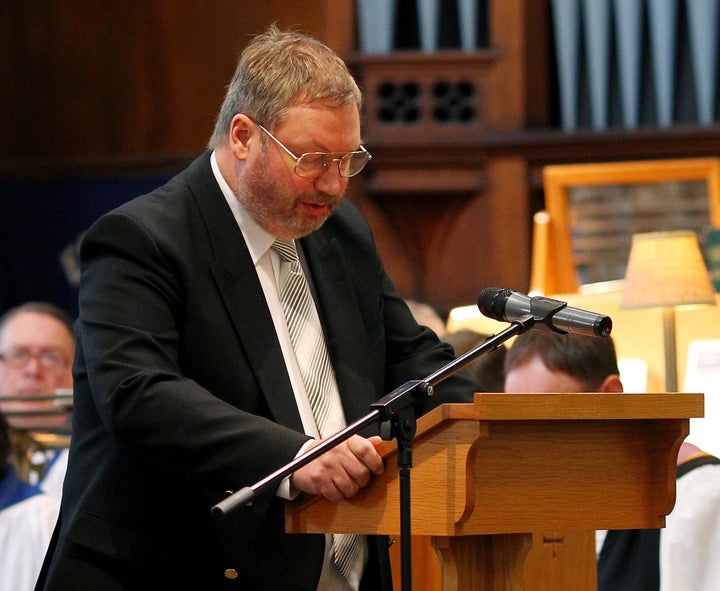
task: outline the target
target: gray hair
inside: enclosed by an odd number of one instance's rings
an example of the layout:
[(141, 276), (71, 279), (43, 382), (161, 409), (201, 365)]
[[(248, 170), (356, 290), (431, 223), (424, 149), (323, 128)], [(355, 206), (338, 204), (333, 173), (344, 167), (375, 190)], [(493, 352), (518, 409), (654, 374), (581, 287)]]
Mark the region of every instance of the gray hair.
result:
[(273, 24), (263, 33), (255, 37), (242, 53), (215, 124), (209, 147), (214, 148), (226, 143), (234, 115), (244, 113), (257, 122), (271, 129), (283, 120), (287, 109), (292, 106), (320, 101), (326, 101), (336, 107), (354, 103), (361, 109), (362, 96), (357, 84), (343, 60), (332, 50), (315, 38), (292, 31), (281, 31)]
[(22, 313), (34, 313), (49, 316), (61, 322), (67, 329), (74, 341), (73, 323), (73, 319), (69, 314), (59, 307), (53, 304), (46, 302), (37, 301), (35, 302), (27, 302), (16, 307), (10, 309), (0, 316), (0, 336), (1, 336), (8, 322), (16, 316)]

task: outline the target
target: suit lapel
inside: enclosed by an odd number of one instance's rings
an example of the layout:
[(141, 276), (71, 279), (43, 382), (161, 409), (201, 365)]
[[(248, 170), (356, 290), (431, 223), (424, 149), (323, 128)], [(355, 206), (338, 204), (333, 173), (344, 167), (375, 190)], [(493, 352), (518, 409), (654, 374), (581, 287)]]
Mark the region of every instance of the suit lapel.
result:
[[(245, 242), (210, 168), (208, 152), (190, 167), (188, 183), (208, 230), (207, 234), (215, 258), (210, 263), (210, 271), (225, 304), (226, 312), (265, 396), (274, 419), (281, 424), (302, 432), (302, 425), (270, 313)], [(341, 248), (335, 239), (328, 240), (322, 228), (301, 240), (315, 285), (320, 314), (346, 417), (350, 422), (368, 413), (370, 404), (380, 396), (373, 381), (374, 371), (367, 361), (370, 346)]]
[[(208, 238), (215, 258), (209, 262), (210, 271), (224, 303), (229, 322), (234, 326), (241, 347), (249, 361), (275, 421), (285, 426), (302, 431), (302, 425), (270, 313), (248, 249), (240, 231), (210, 168), (208, 152), (195, 163), (199, 165), (192, 167), (188, 183), (206, 225)], [(228, 354), (233, 355), (233, 348), (228, 343)]]
[(367, 362), (369, 345), (363, 321), (359, 313), (356, 297), (341, 248), (335, 239), (328, 240), (321, 228), (301, 241), (315, 285), (321, 318), (328, 348), (332, 361), (347, 421), (351, 422), (369, 413), (369, 405), (379, 397), (372, 379), (374, 371)]

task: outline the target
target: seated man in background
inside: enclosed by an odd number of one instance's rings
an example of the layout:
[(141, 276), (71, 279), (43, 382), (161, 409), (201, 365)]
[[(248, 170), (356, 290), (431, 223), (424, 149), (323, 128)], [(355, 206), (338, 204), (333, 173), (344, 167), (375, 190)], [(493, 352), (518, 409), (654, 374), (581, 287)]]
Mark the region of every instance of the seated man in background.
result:
[[(68, 409), (58, 405), (50, 396), (64, 394), (71, 395), (73, 383), (72, 370), (75, 347), (71, 317), (56, 306), (42, 302), (28, 302), (6, 312), (0, 319), (0, 410), (6, 413), (12, 428), (30, 434), (38, 431), (68, 434), (70, 429)], [(59, 453), (49, 453), (49, 464), (45, 469), (45, 476), (41, 485), (46, 492), (60, 496), (67, 453), (63, 450)], [(12, 396), (13, 401), (2, 400)]]
[(17, 470), (10, 460), (13, 453), (10, 436), (10, 428), (4, 415), (0, 412), (0, 589), (16, 591), (32, 591), (45, 554), (59, 510), (59, 498), (45, 494), (36, 486), (30, 484), (21, 478)]
[(614, 344), (611, 338), (598, 338), (575, 334), (562, 334), (541, 330), (532, 330), (517, 337), (507, 352), (505, 358), (505, 380), (504, 391), (510, 393), (533, 392), (598, 392), (615, 393), (624, 392), (619, 372)]
[[(614, 530), (598, 533), (598, 591), (707, 591), (720, 589), (718, 565), (711, 557), (720, 542), (720, 472), (717, 459), (685, 441), (681, 447), (678, 457), (678, 486), (676, 506), (667, 519), (667, 529)], [(614, 344), (611, 339), (533, 330), (518, 337), (507, 352), (505, 362), (505, 391), (510, 393), (533, 392), (591, 392), (618, 393), (623, 391)], [(685, 473), (700, 465), (706, 466), (703, 475), (699, 469), (691, 493), (683, 481)], [(661, 539), (671, 541), (660, 558)]]

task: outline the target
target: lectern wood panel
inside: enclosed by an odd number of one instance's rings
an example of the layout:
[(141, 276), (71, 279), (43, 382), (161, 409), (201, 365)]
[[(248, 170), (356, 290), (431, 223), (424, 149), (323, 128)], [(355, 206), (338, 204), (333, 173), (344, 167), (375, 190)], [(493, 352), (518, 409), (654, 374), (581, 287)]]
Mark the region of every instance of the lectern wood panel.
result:
[[(430, 537), (440, 560), (444, 590), (472, 591), (522, 591), (525, 560), (535, 532), (662, 527), (674, 503), (677, 452), (688, 430), (689, 418), (703, 415), (702, 394), (476, 394), (475, 403), (443, 405), (420, 419), (413, 448), (412, 489), (412, 534)], [(286, 529), (291, 532), (350, 532), (397, 535), (400, 530), (399, 483), (393, 443), (387, 442), (381, 451), (386, 460), (386, 472), (350, 501), (331, 503), (316, 498), (287, 505)], [(595, 582), (591, 576), (575, 590), (593, 591)]]
[[(642, 394), (478, 394), (475, 404), (445, 405), (420, 419), (413, 451), (412, 490), (413, 534), (448, 536), (564, 530), (662, 527), (674, 503), (675, 460), (680, 443), (688, 433), (688, 417), (702, 414), (702, 395)], [(290, 531), (348, 531), (395, 534), (399, 532), (399, 487), (392, 445), (387, 445), (386, 473), (352, 500), (332, 504), (313, 499), (310, 503), (290, 508), (287, 525)]]

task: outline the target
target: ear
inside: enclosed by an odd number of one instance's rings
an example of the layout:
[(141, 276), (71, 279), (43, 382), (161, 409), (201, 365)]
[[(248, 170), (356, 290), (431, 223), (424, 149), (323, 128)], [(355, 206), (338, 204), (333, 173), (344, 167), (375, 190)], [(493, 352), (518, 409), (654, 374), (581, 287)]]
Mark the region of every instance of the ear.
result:
[(250, 118), (244, 114), (238, 114), (233, 117), (230, 129), (230, 145), (232, 152), (236, 159), (241, 160), (246, 160), (248, 156), (250, 140), (257, 130), (256, 126)]
[(598, 389), (598, 392), (609, 393), (621, 393), (624, 391), (622, 383), (618, 374), (612, 374), (607, 376)]

